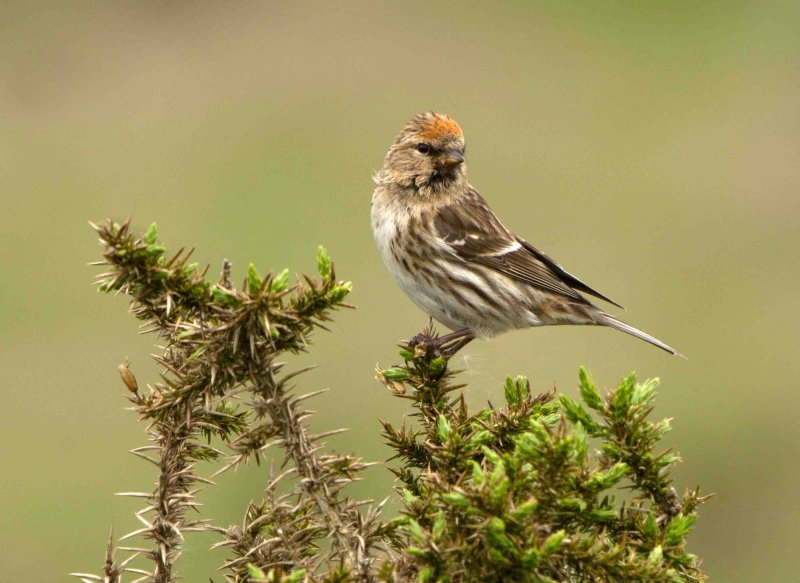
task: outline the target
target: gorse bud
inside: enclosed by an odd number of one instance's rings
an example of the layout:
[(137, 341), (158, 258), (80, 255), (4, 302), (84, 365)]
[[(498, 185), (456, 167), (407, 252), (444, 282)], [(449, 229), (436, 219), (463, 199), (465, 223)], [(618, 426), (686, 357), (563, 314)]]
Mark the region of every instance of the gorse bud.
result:
[(256, 581), (267, 581), (267, 575), (259, 568), (251, 563), (247, 563), (247, 566), (246, 566), (249, 576)]
[(149, 227), (145, 233), (143, 237), (143, 241), (148, 245), (152, 245), (152, 244), (156, 243), (158, 235), (157, 224), (153, 222)]
[(118, 365), (118, 370), (121, 378), (123, 382), (129, 391), (133, 393), (138, 393), (138, 384), (136, 378), (130, 369), (128, 362)]
[(450, 437), (452, 432), (451, 427), (445, 416), (439, 415), (437, 422), (437, 429), (438, 435), (441, 441), (444, 442), (448, 441)]
[(331, 301), (336, 303), (340, 302), (349, 294), (352, 289), (352, 283), (348, 281), (338, 285), (334, 286), (332, 290), (329, 292), (328, 297)]
[(559, 530), (558, 532), (554, 533), (547, 538), (541, 548), (542, 553), (546, 555), (550, 555), (560, 550), (564, 542), (566, 534), (564, 530)]
[(253, 263), (250, 263), (248, 268), (247, 285), (248, 290), (252, 296), (260, 292), (262, 287), (262, 279)]
[(526, 398), (530, 390), (527, 378), (523, 376), (519, 376), (515, 379), (507, 378), (505, 384), (505, 399), (509, 406), (514, 406), (522, 402), (524, 398)]
[(383, 376), (390, 380), (395, 381), (404, 381), (409, 380), (410, 376), (407, 370), (403, 368), (397, 367), (393, 367), (391, 368), (383, 369), (379, 371)]
[(325, 248), (321, 244), (317, 251), (317, 268), (318, 272), (324, 281), (330, 279), (332, 274), (332, 262)]
[(276, 293), (282, 292), (286, 289), (288, 285), (289, 274), (289, 270), (290, 269), (286, 268), (273, 278), (271, 285), (271, 290)]
[(585, 368), (582, 365), (579, 369), (579, 387), (582, 398), (588, 407), (597, 411), (601, 411), (603, 407), (602, 399), (593, 381), (591, 376)]

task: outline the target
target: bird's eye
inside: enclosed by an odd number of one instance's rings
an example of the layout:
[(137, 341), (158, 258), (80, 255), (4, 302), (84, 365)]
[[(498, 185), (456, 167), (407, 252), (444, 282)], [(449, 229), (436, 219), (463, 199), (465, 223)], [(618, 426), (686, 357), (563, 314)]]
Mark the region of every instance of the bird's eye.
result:
[(431, 146), (426, 143), (422, 142), (418, 144), (417, 143), (416, 150), (422, 154), (429, 154), (431, 150)]

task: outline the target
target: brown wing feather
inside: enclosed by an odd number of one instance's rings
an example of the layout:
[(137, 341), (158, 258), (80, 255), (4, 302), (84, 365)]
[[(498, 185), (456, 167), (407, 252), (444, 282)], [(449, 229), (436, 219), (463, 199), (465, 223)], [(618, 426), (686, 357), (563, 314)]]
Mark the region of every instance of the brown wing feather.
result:
[[(575, 288), (605, 300), (613, 304), (618, 305), (568, 273), (549, 257), (525, 241), (516, 237), (503, 226), (482, 198), (473, 189), (470, 200), (441, 208), (436, 215), (434, 224), (440, 237), (449, 244), (453, 252), (466, 261), (480, 263), (510, 277), (547, 291), (561, 295), (582, 303), (590, 303)], [(518, 244), (519, 249), (508, 251)]]
[(595, 290), (565, 270), (557, 263), (541, 251), (531, 244), (519, 238), (516, 239), (531, 253), (544, 263), (565, 282), (572, 287), (586, 293), (603, 300), (619, 308), (624, 309), (621, 305), (606, 296)]

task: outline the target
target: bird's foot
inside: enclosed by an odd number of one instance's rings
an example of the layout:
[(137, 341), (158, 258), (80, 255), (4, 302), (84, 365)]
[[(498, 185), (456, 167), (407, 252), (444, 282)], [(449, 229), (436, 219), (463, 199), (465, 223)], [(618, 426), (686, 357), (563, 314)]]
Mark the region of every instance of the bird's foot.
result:
[(416, 335), (408, 342), (408, 346), (423, 354), (429, 352), (434, 357), (443, 357), (449, 359), (475, 338), (468, 330), (458, 331), (444, 336), (432, 337), (427, 329)]
[(414, 348), (423, 345), (428, 346), (432, 345), (436, 341), (423, 331), (410, 339), (407, 343), (409, 347)]
[(448, 359), (452, 357), (475, 338), (470, 335), (443, 342), (434, 348), (435, 355)]

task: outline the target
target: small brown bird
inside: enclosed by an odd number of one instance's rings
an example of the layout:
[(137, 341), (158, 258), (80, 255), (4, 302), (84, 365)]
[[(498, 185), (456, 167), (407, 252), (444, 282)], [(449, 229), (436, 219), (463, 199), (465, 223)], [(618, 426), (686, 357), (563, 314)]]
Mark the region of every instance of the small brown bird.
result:
[(510, 232), (493, 213), (486, 202), (466, 179), (464, 132), (449, 116), (428, 112), (414, 117), (397, 137), (387, 153), (382, 170), (376, 174), (371, 213), (373, 233), (382, 258), (398, 284), (422, 310), (455, 332), (435, 340), (450, 356), (474, 338), (488, 338), (512, 329), (564, 324), (608, 326), (646, 341), (674, 355), (680, 354), (670, 346), (606, 313), (586, 299), (580, 291), (621, 307), (572, 275), (536, 247)]

